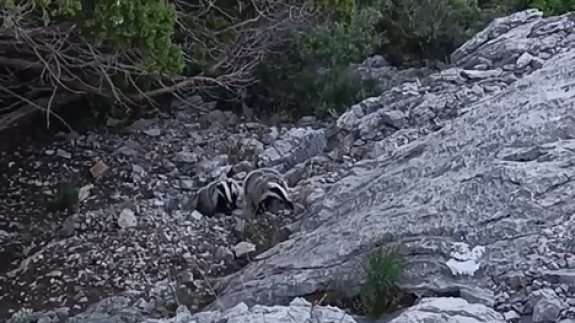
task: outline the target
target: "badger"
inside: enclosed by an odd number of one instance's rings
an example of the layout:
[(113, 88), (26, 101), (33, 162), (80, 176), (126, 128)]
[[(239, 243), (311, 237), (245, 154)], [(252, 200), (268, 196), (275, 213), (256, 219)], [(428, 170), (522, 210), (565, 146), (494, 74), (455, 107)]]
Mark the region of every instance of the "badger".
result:
[(222, 213), (229, 215), (238, 207), (237, 203), (240, 192), (239, 185), (231, 178), (222, 179), (216, 180), (201, 188), (197, 191), (195, 201), (195, 210), (206, 216), (211, 217), (218, 213)]
[(294, 205), (289, 194), (288, 187), (282, 175), (273, 169), (269, 168), (262, 168), (251, 171), (246, 177), (243, 182), (243, 197), (245, 210), (248, 217), (262, 215), (265, 211), (269, 210), (270, 206), (276, 201), (280, 202), (291, 210), (294, 211)]

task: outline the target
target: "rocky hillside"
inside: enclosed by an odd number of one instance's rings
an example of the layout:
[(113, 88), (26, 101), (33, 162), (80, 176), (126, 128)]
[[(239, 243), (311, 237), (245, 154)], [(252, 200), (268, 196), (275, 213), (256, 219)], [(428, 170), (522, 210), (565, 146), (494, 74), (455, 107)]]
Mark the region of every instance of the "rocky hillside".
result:
[[(333, 293), (352, 297), (363, 283), (362, 257), (384, 241), (397, 242), (409, 265), (399, 286), (418, 302), (383, 319), (389, 322), (570, 322), (575, 316), (574, 184), (575, 168), (575, 72), (575, 14), (543, 19), (541, 12), (530, 10), (496, 20), (451, 55), (455, 66), (438, 73), (405, 82), (352, 107), (332, 125), (305, 118), (298, 126), (267, 126), (215, 110), (198, 118), (192, 107), (203, 103), (191, 98), (188, 106), (174, 107), (173, 115), (138, 121), (122, 131), (70, 137), (45, 147), (20, 144), (17, 153), (0, 155), (3, 185), (0, 193), (8, 202), (0, 206), (2, 218), (3, 273), (0, 282), (0, 308), (7, 317), (18, 310), (11, 321), (74, 322), (269, 322), (367, 322), (365, 318), (335, 307), (310, 305), (311, 295)], [(284, 171), (298, 203), (298, 212), (260, 221), (251, 228), (249, 237), (238, 235), (236, 216), (204, 218), (189, 208), (189, 197), (198, 186), (234, 168), (240, 177), (252, 168), (252, 161)], [(81, 198), (72, 212), (50, 211), (49, 197), (57, 194), (53, 185), (64, 179), (75, 182)], [(29, 313), (21, 309), (28, 308), (41, 312)], [(172, 319), (157, 318), (164, 313)]]

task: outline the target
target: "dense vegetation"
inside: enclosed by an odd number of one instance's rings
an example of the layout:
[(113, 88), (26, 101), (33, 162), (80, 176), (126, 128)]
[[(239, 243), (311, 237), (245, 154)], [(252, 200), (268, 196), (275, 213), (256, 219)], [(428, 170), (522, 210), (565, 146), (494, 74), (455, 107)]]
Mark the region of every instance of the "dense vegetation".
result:
[(0, 76), (0, 131), (14, 121), (35, 111), (51, 112), (53, 108), (89, 97), (93, 108), (99, 109), (105, 106), (128, 107), (142, 104), (165, 94), (191, 90), (259, 108), (260, 112), (282, 112), (292, 114), (338, 112), (350, 104), (378, 91), (377, 82), (360, 78), (350, 67), (350, 63), (359, 63), (368, 56), (377, 53), (414, 57), (418, 59), (446, 59), (453, 50), (495, 17), (530, 7), (539, 8), (548, 15), (560, 14), (573, 9), (575, 0), (367, 0), (128, 0), (0, 0)]

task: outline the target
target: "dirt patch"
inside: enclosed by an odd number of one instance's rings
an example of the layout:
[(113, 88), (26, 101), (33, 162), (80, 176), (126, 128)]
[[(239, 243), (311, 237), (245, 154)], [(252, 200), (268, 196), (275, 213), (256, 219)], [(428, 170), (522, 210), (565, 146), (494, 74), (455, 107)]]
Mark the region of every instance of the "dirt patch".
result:
[[(249, 241), (257, 245), (256, 255), (287, 239), (287, 232), (277, 229), (290, 220), (260, 220), (253, 224), (249, 236), (233, 236), (235, 222), (229, 217), (194, 219), (182, 214), (181, 205), (168, 206), (171, 196), (192, 195), (188, 187), (196, 162), (178, 165), (173, 156), (191, 146), (209, 152), (211, 146), (224, 142), (228, 135), (220, 129), (198, 129), (196, 119), (182, 114), (176, 119), (140, 120), (141, 130), (109, 133), (61, 134), (43, 131), (41, 127), (19, 127), (0, 133), (0, 200), (7, 203), (0, 203), (0, 318), (8, 318), (15, 311), (24, 307), (38, 311), (67, 306), (73, 314), (81, 311), (94, 302), (128, 289), (136, 289), (148, 293), (155, 281), (177, 278), (182, 272), (194, 277), (192, 282), (182, 282), (174, 292), (178, 302), (189, 303), (192, 310), (213, 301), (215, 296), (204, 281), (230, 274), (250, 263), (250, 257), (236, 259), (230, 249), (240, 241)], [(64, 183), (77, 191), (92, 184), (89, 197), (76, 205), (54, 208), (54, 202)], [(125, 208), (132, 209), (139, 221), (136, 227), (120, 230), (116, 218)], [(110, 168), (98, 180), (91, 175), (89, 170), (99, 160)], [(72, 223), (72, 233), (64, 233), (67, 224)], [(18, 270), (26, 258), (28, 262)]]

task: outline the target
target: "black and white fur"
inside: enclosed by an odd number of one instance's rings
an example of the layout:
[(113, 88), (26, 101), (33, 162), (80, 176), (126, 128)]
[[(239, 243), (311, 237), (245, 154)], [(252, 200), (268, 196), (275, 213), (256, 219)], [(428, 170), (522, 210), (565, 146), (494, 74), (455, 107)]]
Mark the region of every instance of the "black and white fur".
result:
[(238, 198), (240, 194), (240, 187), (233, 179), (229, 178), (216, 180), (199, 189), (196, 195), (195, 210), (201, 213), (205, 216), (211, 217), (218, 213), (223, 213), (227, 215), (231, 215), (232, 211), (238, 208)]
[(274, 201), (278, 201), (291, 210), (294, 210), (294, 203), (292, 202), (288, 187), (282, 175), (273, 169), (269, 168), (262, 168), (251, 171), (246, 177), (243, 182), (244, 202), (245, 212), (248, 217), (262, 215), (268, 210)]

